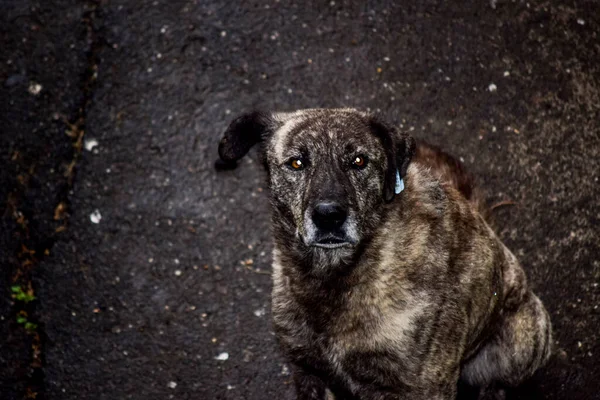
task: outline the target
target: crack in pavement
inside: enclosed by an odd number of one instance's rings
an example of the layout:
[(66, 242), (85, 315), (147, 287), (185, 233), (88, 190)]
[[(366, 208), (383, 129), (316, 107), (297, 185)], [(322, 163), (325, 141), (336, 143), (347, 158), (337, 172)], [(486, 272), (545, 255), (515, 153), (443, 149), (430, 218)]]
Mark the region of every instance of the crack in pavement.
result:
[(60, 225), (49, 234), (38, 234), (44, 230), (31, 229), (31, 225), (36, 223), (36, 209), (25, 204), (28, 200), (26, 195), (36, 177), (36, 160), (29, 163), (22, 160), (18, 149), (13, 154), (11, 160), (27, 171), (17, 176), (18, 185), (8, 195), (5, 216), (12, 217), (16, 225), (12, 235), (16, 239), (18, 251), (11, 269), (10, 286), (12, 301), (11, 320), (18, 322), (9, 328), (15, 336), (19, 336), (29, 350), (29, 358), (26, 362), (28, 368), (22, 383), (23, 390), (18, 394), (21, 399), (44, 399), (45, 379), (44, 373), (46, 336), (44, 327), (35, 311), (41, 300), (35, 296), (35, 289), (32, 278), (38, 265), (49, 255), (52, 248), (62, 233), (67, 229), (69, 213), (69, 199), (71, 195), (77, 166), (81, 159), (82, 148), (86, 125), (87, 110), (92, 100), (96, 84), (99, 60), (98, 54), (104, 43), (95, 24), (98, 18), (100, 1), (86, 3), (87, 10), (83, 13), (81, 21), (85, 28), (86, 57), (86, 67), (79, 86), (83, 95), (76, 109), (75, 115), (70, 118), (64, 115), (55, 115), (54, 119), (64, 124), (65, 133), (71, 140), (71, 153), (63, 160), (67, 162), (64, 172), (53, 185), (59, 188), (58, 203), (54, 209), (53, 220)]

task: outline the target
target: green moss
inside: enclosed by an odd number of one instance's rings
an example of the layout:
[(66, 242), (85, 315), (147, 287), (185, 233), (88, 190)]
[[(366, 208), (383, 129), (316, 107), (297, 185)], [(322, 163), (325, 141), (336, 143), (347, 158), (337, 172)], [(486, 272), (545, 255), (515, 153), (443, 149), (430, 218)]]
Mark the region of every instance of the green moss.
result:
[(13, 298), (18, 301), (22, 301), (26, 303), (30, 302), (36, 299), (37, 298), (33, 295), (32, 291), (24, 291), (22, 287), (18, 285), (15, 285), (11, 287), (12, 295)]

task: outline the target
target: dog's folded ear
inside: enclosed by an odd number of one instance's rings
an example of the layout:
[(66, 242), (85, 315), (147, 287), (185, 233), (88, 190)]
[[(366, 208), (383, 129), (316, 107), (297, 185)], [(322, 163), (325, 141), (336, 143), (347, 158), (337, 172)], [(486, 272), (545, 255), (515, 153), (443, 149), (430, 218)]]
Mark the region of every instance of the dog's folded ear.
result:
[[(258, 111), (245, 114), (237, 118), (231, 122), (219, 144), (218, 151), (220, 158), (224, 164), (220, 167), (235, 165), (235, 162), (247, 154), (251, 147), (260, 142), (270, 135), (271, 131), (272, 123), (270, 115)], [(217, 163), (217, 167), (222, 164)]]
[(381, 142), (386, 153), (387, 161), (387, 165), (385, 174), (383, 196), (386, 202), (391, 202), (395, 196), (396, 180), (396, 173), (398, 172), (401, 178), (404, 178), (406, 171), (415, 152), (416, 148), (416, 143), (414, 139), (407, 134), (399, 134), (395, 129), (374, 118), (371, 121), (371, 128)]

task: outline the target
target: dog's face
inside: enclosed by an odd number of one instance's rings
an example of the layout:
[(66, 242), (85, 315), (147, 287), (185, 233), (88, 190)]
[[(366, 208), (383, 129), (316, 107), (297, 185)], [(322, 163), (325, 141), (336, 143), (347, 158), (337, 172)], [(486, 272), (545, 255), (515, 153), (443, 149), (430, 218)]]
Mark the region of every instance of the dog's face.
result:
[(311, 256), (312, 264), (333, 265), (351, 258), (362, 241), (368, 238), (380, 220), (385, 203), (393, 199), (397, 171), (403, 176), (414, 149), (414, 141), (409, 137), (399, 135), (370, 115), (348, 109), (312, 109), (291, 113), (251, 114), (240, 117), (231, 124), (222, 141), (219, 150), (222, 160), (234, 161), (242, 157), (255, 142), (263, 141), (269, 177), (277, 240), (288, 249), (301, 253), (302, 257)]

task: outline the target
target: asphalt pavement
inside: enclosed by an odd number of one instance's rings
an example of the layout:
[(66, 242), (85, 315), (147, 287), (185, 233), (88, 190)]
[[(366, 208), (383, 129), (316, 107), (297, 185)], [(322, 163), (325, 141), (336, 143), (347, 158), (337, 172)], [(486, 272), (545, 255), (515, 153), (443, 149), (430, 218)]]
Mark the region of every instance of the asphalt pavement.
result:
[(233, 171), (214, 170), (220, 136), (234, 116), (254, 109), (285, 110), (313, 107), (354, 107), (375, 112), (409, 133), (444, 147), (474, 172), (496, 210), (497, 231), (523, 264), (533, 288), (549, 309), (555, 329), (555, 354), (550, 364), (525, 384), (507, 393), (507, 399), (600, 399), (600, 62), (600, 4), (595, 1), (322, 1), (318, 2), (258, 1), (147, 1), (3, 0), (0, 9), (0, 399), (294, 399), (289, 369), (277, 349), (270, 321), (270, 270), (271, 248), (267, 185), (259, 154), (255, 150)]

